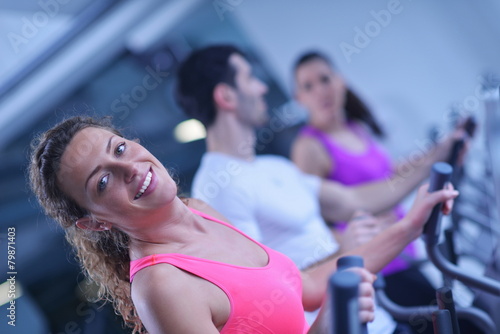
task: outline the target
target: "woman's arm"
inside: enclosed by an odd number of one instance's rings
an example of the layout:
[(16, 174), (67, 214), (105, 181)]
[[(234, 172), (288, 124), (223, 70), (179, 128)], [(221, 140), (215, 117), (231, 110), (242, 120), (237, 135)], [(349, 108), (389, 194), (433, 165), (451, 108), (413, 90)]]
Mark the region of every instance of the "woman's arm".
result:
[(334, 163), (319, 141), (311, 137), (299, 136), (292, 145), (291, 154), (291, 159), (302, 171), (309, 174), (316, 175), (322, 178), (327, 178), (334, 167)]
[(348, 220), (353, 214), (356, 209), (362, 208), (375, 214), (391, 209), (420, 184), (423, 180), (429, 176), (432, 165), (436, 162), (446, 160), (455, 137), (451, 136), (435, 147), (431, 149), (426, 153), (421, 155), (417, 163), (408, 162), (406, 167), (393, 175), (388, 177), (384, 180), (364, 184), (356, 186), (345, 186), (337, 182), (327, 181), (323, 181), (320, 192), (320, 201), (322, 213), (326, 220), (331, 222)]
[[(367, 243), (356, 248), (341, 255), (357, 255), (363, 257), (366, 269), (373, 273), (378, 272), (397, 256), (410, 242), (416, 239), (420, 235), (433, 207), (438, 203), (447, 201), (443, 207), (443, 211), (446, 215), (451, 209), (452, 201), (459, 193), (451, 189), (442, 190), (431, 193), (427, 193), (428, 184), (420, 187), (414, 203), (407, 215), (401, 220), (380, 233)], [(340, 255), (337, 255), (308, 268), (302, 272), (303, 276), (303, 304), (309, 311), (319, 307), (326, 292), (327, 282), (330, 276), (336, 269), (336, 263), (337, 259)]]
[[(394, 167), (394, 173), (379, 181), (366, 183), (354, 186), (346, 186), (340, 183), (325, 180), (322, 185), (320, 193), (320, 200), (323, 217), (329, 222), (346, 221), (351, 217), (356, 209), (362, 208), (376, 215), (390, 210), (399, 203), (423, 181), (429, 174), (431, 167), (435, 162), (447, 160), (454, 142), (460, 138), (469, 139), (461, 127), (458, 128), (436, 145), (430, 142), (422, 144), (415, 150), (401, 163)], [(303, 136), (297, 138), (292, 147), (291, 157), (295, 164), (304, 172), (326, 179), (335, 165), (321, 143), (313, 138)], [(466, 149), (464, 149), (461, 156), (465, 153)]]
[[(449, 134), (439, 142), (435, 144), (429, 140), (424, 142), (420, 142), (416, 148), (404, 159), (396, 164), (393, 165), (393, 171), (395, 180), (409, 176), (411, 177), (413, 173), (427, 174), (429, 170), (429, 161), (431, 166), (434, 162), (441, 161), (447, 161), (449, 157), (454, 141), (461, 139), (468, 140), (469, 138), (465, 134), (465, 130), (458, 128)], [(463, 148), (461, 154), (464, 154), (466, 150)]]
[(219, 333), (213, 321), (214, 315), (211, 309), (210, 301), (204, 297), (208, 295), (203, 289), (203, 284), (193, 284), (192, 279), (187, 278), (187, 274), (170, 265), (157, 265), (146, 268), (137, 273), (132, 286), (132, 298), (140, 318), (147, 330), (151, 334), (178, 333), (196, 334), (201, 333), (214, 334)]

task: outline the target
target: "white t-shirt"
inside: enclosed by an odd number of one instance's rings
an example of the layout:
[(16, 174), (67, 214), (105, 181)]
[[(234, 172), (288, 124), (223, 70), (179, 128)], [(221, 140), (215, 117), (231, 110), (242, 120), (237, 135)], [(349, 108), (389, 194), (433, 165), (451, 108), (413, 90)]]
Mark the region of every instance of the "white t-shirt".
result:
[(301, 269), (328, 256), (338, 250), (338, 245), (332, 236), (321, 215), (318, 198), (321, 181), (318, 177), (302, 173), (293, 163), (282, 157), (269, 155), (256, 157), (254, 161), (249, 163), (218, 152), (210, 152), (205, 154), (193, 181), (192, 196), (206, 202), (220, 212), (235, 226), (243, 232), (258, 241), (290, 257)]
[[(206, 152), (202, 158), (200, 166), (193, 180), (192, 197), (203, 200), (225, 216), (233, 225), (254, 239), (288, 256), (301, 269), (306, 267), (336, 252), (339, 247), (321, 215), (319, 200), (321, 181), (319, 177), (303, 173), (288, 159), (274, 155), (260, 155), (250, 162), (217, 152)], [(370, 333), (392, 333), (396, 324), (385, 311), (377, 309), (375, 322), (369, 324)], [(306, 313), (307, 320), (311, 323), (317, 313)]]

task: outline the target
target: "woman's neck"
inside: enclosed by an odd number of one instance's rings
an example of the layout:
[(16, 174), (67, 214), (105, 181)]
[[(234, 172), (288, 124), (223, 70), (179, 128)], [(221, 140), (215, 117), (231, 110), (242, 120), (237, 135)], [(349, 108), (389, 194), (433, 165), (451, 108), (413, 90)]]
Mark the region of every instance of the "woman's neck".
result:
[(348, 122), (345, 116), (345, 112), (342, 111), (335, 114), (339, 116), (333, 117), (327, 122), (323, 120), (317, 120), (311, 119), (309, 123), (312, 127), (316, 128), (321, 131), (329, 134), (333, 134), (344, 131), (348, 128)]
[(193, 242), (198, 235), (207, 233), (206, 224), (202, 224), (200, 217), (192, 212), (182, 200), (177, 197), (174, 201), (162, 210), (147, 218), (148, 222), (144, 224), (137, 223), (138, 228), (126, 232), (130, 238), (130, 256), (132, 260), (138, 258), (154, 253), (160, 250), (163, 252), (169, 252), (186, 247)]

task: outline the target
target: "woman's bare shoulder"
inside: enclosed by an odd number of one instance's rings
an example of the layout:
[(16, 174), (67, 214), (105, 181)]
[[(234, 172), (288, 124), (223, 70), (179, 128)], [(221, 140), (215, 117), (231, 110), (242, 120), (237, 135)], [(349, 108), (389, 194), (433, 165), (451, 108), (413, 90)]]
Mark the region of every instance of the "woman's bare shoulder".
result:
[(207, 203), (199, 199), (193, 198), (185, 198), (184, 201), (188, 207), (189, 207), (198, 211), (202, 212), (215, 218), (221, 220), (225, 222), (230, 223), (230, 221), (222, 214)]
[[(203, 280), (169, 264), (161, 263), (144, 269), (137, 273), (132, 285), (132, 300), (143, 323), (150, 333), (162, 333), (176, 329), (180, 330), (189, 328), (190, 332), (196, 332), (203, 328), (208, 328), (215, 333), (211, 313), (207, 311), (209, 307), (209, 301), (204, 292), (205, 284), (202, 284)], [(191, 323), (193, 317), (200, 323)]]
[(329, 173), (333, 166), (333, 161), (326, 150), (322, 143), (320, 143), (317, 139), (306, 136), (301, 136), (296, 139), (292, 146), (291, 153), (291, 160), (304, 172), (322, 177), (326, 177)]

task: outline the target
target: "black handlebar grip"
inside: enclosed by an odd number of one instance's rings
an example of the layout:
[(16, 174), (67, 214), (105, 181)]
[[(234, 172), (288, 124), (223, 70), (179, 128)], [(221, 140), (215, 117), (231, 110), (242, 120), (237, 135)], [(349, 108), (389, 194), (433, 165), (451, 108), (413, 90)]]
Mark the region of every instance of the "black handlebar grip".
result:
[(454, 141), (452, 147), (450, 154), (448, 158), (448, 164), (454, 167), (457, 165), (458, 157), (460, 152), (463, 148), (465, 143), (465, 139), (461, 138)]
[(350, 256), (346, 256), (340, 257), (337, 261), (337, 270), (343, 270), (348, 268), (357, 267), (364, 267), (364, 262), (362, 256), (351, 255)]
[(377, 276), (377, 278), (373, 284), (375, 290), (384, 290), (386, 286), (385, 280), (384, 276), (380, 273), (378, 273)]
[[(361, 256), (353, 255), (349, 255), (351, 256), (346, 256), (340, 257), (337, 261), (337, 269), (338, 271), (354, 267), (359, 267), (363, 268), (364, 266), (364, 261), (362, 257)], [(361, 334), (368, 334), (367, 324), (362, 324), (361, 327)]]
[(439, 309), (441, 310), (437, 310), (432, 313), (432, 318), (434, 334), (454, 334), (450, 319), (450, 315), (448, 310), (443, 310)]
[(448, 287), (443, 287), (436, 290), (436, 294), (437, 302), (439, 309), (445, 310), (449, 310), (450, 319), (453, 331), (453, 334), (460, 334), (459, 324), (458, 323), (458, 319), (456, 313), (452, 290)]
[(340, 333), (351, 334), (361, 334), (361, 325), (359, 321), (359, 306), (358, 301), (360, 278), (357, 274), (347, 271), (341, 271), (335, 273), (330, 277), (329, 284), (331, 304), (330, 334), (336, 334)]
[(464, 129), (470, 137), (473, 137), (475, 135), (475, 131), (477, 127), (477, 123), (474, 117), (473, 116), (469, 116), (466, 121), (464, 125)]
[[(443, 162), (436, 162), (432, 167), (429, 184), (428, 192), (433, 192), (444, 188), (444, 186), (450, 179), (453, 172), (453, 168), (447, 163)], [(441, 214), (442, 203), (438, 203), (433, 209), (424, 227), (424, 233), (427, 243), (436, 244), (439, 236), (439, 232), (438, 227)]]

